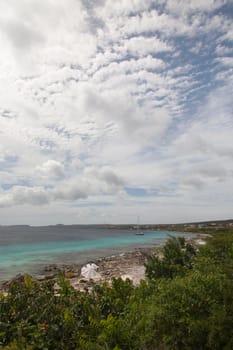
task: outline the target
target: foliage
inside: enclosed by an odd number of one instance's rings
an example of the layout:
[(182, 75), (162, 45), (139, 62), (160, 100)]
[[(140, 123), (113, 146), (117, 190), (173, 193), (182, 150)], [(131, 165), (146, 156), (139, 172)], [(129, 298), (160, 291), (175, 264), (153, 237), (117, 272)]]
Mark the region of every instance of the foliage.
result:
[(111, 285), (96, 286), (90, 291), (81, 292), (73, 289), (63, 275), (59, 276), (58, 281), (59, 289), (55, 291), (53, 281), (38, 283), (29, 276), (25, 276), (23, 282), (13, 282), (10, 287), (8, 295), (0, 295), (0, 350), (11, 350), (85, 350), (134, 350), (153, 350), (212, 349), (216, 350), (233, 349), (233, 336), (232, 332), (233, 316), (232, 274), (233, 270), (233, 232), (217, 232), (208, 242), (206, 246), (202, 247), (197, 251), (182, 238), (170, 238), (164, 248), (162, 259), (154, 258), (150, 260), (146, 266), (147, 280), (141, 282), (138, 287), (134, 287), (130, 280), (114, 279)]
[(149, 260), (146, 265), (146, 274), (149, 279), (156, 279), (164, 277), (165, 278), (172, 278), (177, 275), (181, 275), (185, 273), (187, 269), (191, 269), (193, 260), (196, 254), (195, 248), (190, 244), (185, 242), (185, 239), (182, 237), (171, 237), (164, 246), (163, 251), (163, 257), (162, 259), (157, 256), (152, 256)]

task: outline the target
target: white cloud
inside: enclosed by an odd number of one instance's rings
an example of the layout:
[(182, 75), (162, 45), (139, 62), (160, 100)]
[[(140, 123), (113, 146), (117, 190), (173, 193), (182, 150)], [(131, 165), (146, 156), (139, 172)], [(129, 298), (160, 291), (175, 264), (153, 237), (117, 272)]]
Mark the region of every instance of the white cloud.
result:
[[(0, 106), (0, 177), (1, 183), (0, 202), (4, 217), (9, 218), (11, 210), (18, 212), (16, 221), (26, 218), (27, 212), (31, 222), (37, 222), (35, 206), (49, 222), (76, 220), (100, 220), (106, 215), (113, 220), (119, 217), (118, 221), (134, 221), (136, 211), (141, 211), (145, 221), (153, 221), (153, 212), (158, 213), (158, 221), (165, 221), (182, 219), (182, 210), (187, 210), (186, 219), (192, 216), (188, 211), (193, 205), (206, 207), (206, 215), (211, 215), (213, 193), (219, 198), (221, 216), (229, 212), (229, 206), (220, 192), (227, 194), (227, 185), (231, 186), (232, 170), (232, 79), (231, 22), (221, 9), (225, 2), (216, 0), (182, 2), (177, 0), (171, 2), (146, 0), (91, 1), (61, 0), (22, 1), (10, 0), (0, 3)], [(127, 193), (127, 188), (143, 188), (148, 196), (138, 198)], [(112, 204), (103, 209), (97, 206), (105, 202)], [(81, 202), (86, 207), (77, 208)], [(193, 216), (198, 217), (198, 208)]]
[(166, 5), (167, 10), (176, 14), (183, 14), (181, 15), (192, 13), (198, 11), (214, 12), (217, 9), (221, 7), (228, 2), (225, 0), (192, 0), (188, 2), (184, 2), (181, 0), (175, 0), (173, 1), (164, 2)]
[(144, 11), (149, 9), (151, 5), (151, 1), (149, 0), (142, 1), (138, 0), (118, 0), (113, 2), (110, 0), (108, 0), (104, 2), (104, 6), (100, 9), (98, 7), (98, 11), (100, 11), (103, 17), (104, 16), (126, 16), (133, 12), (134, 13), (136, 13)]
[(53, 0), (46, 1), (46, 0), (32, 2), (27, 0), (22, 0), (19, 7), (18, 1), (13, 0), (8, 1), (3, 1), (0, 6), (0, 29), (2, 33), (0, 36), (0, 44), (9, 49), (3, 53), (14, 58), (14, 64), (19, 72), (23, 75), (31, 76), (35, 75), (42, 74), (52, 65), (59, 66), (75, 55), (75, 63), (80, 64), (85, 64), (86, 60), (96, 51), (96, 45), (94, 37), (88, 33), (85, 12), (80, 1), (68, 0), (65, 4), (63, 0), (58, 0), (55, 4)]
[(4, 207), (16, 205), (21, 205), (25, 204), (36, 205), (36, 206), (41, 205), (48, 204), (49, 200), (49, 198), (47, 192), (44, 188), (37, 187), (31, 188), (29, 187), (15, 186), (12, 190), (8, 191), (8, 193), (0, 197), (0, 206)]
[(65, 176), (64, 166), (59, 162), (54, 160), (48, 160), (40, 166), (37, 166), (35, 170), (37, 172), (43, 177), (52, 177), (60, 179), (64, 178)]
[(215, 59), (223, 65), (226, 66), (233, 67), (233, 57), (218, 57), (220, 58)]
[(182, 183), (182, 186), (184, 190), (194, 189), (196, 190), (200, 190), (204, 188), (205, 187), (205, 183), (201, 177), (197, 177), (192, 176), (185, 178), (184, 179)]
[(4, 31), (6, 35), (13, 47), (14, 48), (18, 50), (30, 50), (30, 46), (42, 43), (44, 39), (41, 35), (28, 25), (20, 22), (16, 20), (12, 20), (12, 22), (6, 21), (1, 24), (2, 31), (3, 30)]
[(128, 54), (141, 57), (146, 56), (149, 54), (167, 51), (171, 51), (173, 49), (169, 45), (155, 37), (149, 38), (141, 36), (137, 36), (126, 40), (120, 45), (115, 48), (116, 51), (120, 51), (121, 53)]
[(225, 56), (233, 54), (233, 48), (231, 48), (227, 46), (218, 44), (216, 48), (216, 54), (220, 56)]

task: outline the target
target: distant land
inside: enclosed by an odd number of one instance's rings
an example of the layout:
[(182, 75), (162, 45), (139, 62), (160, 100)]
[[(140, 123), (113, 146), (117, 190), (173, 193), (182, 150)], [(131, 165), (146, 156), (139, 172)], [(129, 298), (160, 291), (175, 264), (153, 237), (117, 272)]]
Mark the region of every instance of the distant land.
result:
[[(226, 220), (212, 220), (208, 221), (192, 222), (173, 224), (142, 224), (138, 225), (132, 224), (90, 224), (92, 225), (86, 224), (73, 224), (69, 225), (61, 224), (51, 225), (35, 226), (38, 227), (49, 227), (54, 228), (59, 227), (59, 228), (63, 227), (82, 228), (86, 228), (91, 227), (89, 228), (108, 229), (133, 229), (138, 228), (146, 230), (146, 229), (151, 230), (151, 229), (156, 230), (161, 230), (184, 231), (188, 231), (197, 229), (210, 228), (214, 229), (225, 228), (233, 228), (233, 219), (228, 219)], [(23, 228), (36, 227), (34, 226), (28, 225), (0, 225), (1, 228), (16, 228), (18, 227)]]

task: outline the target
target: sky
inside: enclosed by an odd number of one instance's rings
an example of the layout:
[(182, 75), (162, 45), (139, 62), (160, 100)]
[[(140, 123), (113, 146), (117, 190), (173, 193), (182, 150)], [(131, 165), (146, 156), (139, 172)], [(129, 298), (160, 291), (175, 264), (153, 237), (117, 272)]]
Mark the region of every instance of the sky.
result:
[(233, 218), (233, 0), (155, 0), (1, 0), (0, 7), (0, 224), (20, 224), (43, 225), (53, 224), (136, 223), (139, 216), (140, 223), (172, 223)]

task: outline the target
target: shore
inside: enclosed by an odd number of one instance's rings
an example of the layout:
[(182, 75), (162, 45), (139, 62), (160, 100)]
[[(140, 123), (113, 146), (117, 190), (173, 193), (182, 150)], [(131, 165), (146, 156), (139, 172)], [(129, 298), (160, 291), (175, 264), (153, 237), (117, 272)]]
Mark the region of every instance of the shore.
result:
[[(101, 284), (105, 282), (111, 283), (113, 278), (131, 279), (135, 286), (139, 284), (141, 280), (145, 278), (145, 264), (150, 256), (155, 255), (162, 256), (162, 250), (163, 246), (153, 246), (148, 248), (136, 248), (131, 251), (107, 257), (100, 258), (95, 260), (91, 260), (90, 263), (94, 263), (97, 266), (96, 271), (97, 272), (95, 278), (87, 278), (81, 274), (83, 265), (70, 265), (58, 266), (54, 264), (46, 266), (42, 272), (41, 276), (35, 278), (39, 283), (47, 280), (56, 280), (59, 272), (62, 272), (67, 280), (69, 280), (72, 287), (79, 290), (82, 290), (90, 288), (96, 284)], [(208, 235), (204, 234), (198, 234), (187, 240), (188, 241), (196, 246), (205, 244), (205, 240)], [(8, 289), (12, 281), (17, 280), (23, 280), (24, 276), (22, 275), (18, 275), (11, 280), (3, 282), (1, 286), (1, 292), (7, 292)]]

